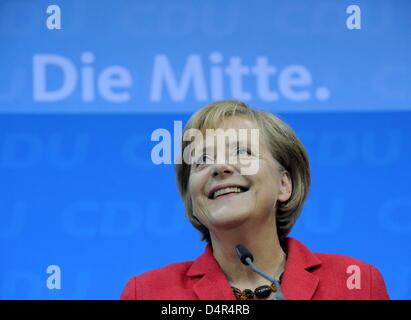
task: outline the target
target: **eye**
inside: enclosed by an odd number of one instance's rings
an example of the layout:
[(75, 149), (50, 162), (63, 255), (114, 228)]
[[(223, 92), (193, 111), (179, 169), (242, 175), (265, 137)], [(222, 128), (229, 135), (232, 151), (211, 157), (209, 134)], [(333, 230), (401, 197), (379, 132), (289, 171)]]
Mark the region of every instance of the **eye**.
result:
[(194, 162), (194, 166), (197, 167), (199, 166), (213, 163), (213, 158), (210, 156), (206, 154), (203, 154)]
[(238, 148), (237, 150), (237, 154), (240, 155), (251, 155), (251, 152), (249, 148), (243, 147), (242, 148)]

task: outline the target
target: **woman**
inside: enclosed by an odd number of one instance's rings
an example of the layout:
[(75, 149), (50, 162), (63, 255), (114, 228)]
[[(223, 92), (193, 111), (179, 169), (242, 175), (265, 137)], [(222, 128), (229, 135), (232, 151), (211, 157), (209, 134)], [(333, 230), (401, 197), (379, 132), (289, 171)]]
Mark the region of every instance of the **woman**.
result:
[[(224, 100), (207, 105), (194, 114), (188, 122), (183, 135), (181, 164), (176, 165), (177, 180), (180, 193), (185, 204), (187, 217), (194, 227), (200, 231), (203, 239), (208, 243), (204, 253), (195, 261), (172, 264), (129, 279), (120, 299), (273, 299), (279, 292), (280, 288), (266, 280), (240, 261), (235, 249), (238, 244), (242, 244), (252, 253), (256, 267), (280, 283), (282, 293), (286, 299), (389, 299), (382, 276), (375, 267), (359, 260), (343, 255), (313, 253), (299, 241), (287, 236), (298, 218), (309, 191), (310, 181), (310, 172), (308, 156), (304, 147), (291, 128), (273, 114), (254, 110), (237, 100)], [(258, 168), (251, 173), (243, 173), (253, 165)], [(232, 132), (227, 142), (227, 131)], [(250, 133), (258, 132), (257, 138)], [(214, 141), (224, 141), (220, 145)]]

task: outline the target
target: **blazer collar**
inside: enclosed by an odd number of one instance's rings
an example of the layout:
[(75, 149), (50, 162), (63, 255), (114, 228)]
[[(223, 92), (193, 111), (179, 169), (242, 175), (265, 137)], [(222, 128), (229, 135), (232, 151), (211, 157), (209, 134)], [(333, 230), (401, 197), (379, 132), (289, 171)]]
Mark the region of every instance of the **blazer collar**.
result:
[(294, 300), (310, 300), (314, 294), (319, 283), (319, 278), (314, 274), (310, 272), (313, 268), (321, 265), (321, 260), (303, 244), (297, 240), (289, 237), (287, 237), (287, 242), (288, 254), (281, 286), (283, 294), (287, 299)]
[[(309, 271), (313, 268), (319, 266), (321, 262), (318, 257), (311, 252), (307, 247), (297, 240), (287, 236), (287, 242), (288, 254), (281, 286), (283, 294), (287, 299), (296, 300), (307, 300), (311, 299), (318, 285), (319, 281), (318, 277)], [(204, 253), (197, 259), (193, 263), (187, 272), (187, 276), (192, 277), (199, 277), (200, 279), (194, 284), (193, 289), (197, 296), (202, 300), (234, 300), (235, 297), (229, 283), (215, 258), (214, 258), (211, 245), (207, 245)]]

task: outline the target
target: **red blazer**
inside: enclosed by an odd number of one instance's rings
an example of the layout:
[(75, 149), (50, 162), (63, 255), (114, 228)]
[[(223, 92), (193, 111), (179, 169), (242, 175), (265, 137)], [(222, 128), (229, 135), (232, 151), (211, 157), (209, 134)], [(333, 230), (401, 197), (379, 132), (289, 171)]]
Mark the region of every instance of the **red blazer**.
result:
[[(361, 299), (370, 300), (385, 300), (389, 298), (382, 275), (374, 266), (347, 256), (335, 254), (313, 253), (307, 247), (297, 240), (292, 238), (287, 238), (288, 254), (281, 287), (283, 294), (287, 299), (296, 300), (348, 299), (353, 300)], [(126, 285), (121, 295), (121, 299), (128, 300), (222, 300), (236, 300), (228, 281), (213, 255), (211, 246), (207, 245), (204, 253), (194, 261), (171, 264), (162, 268), (153, 270), (131, 278)], [(349, 288), (347, 282), (352, 283), (349, 278), (353, 272), (347, 273), (347, 268), (353, 265), (359, 267), (360, 279), (357, 283), (360, 288)]]

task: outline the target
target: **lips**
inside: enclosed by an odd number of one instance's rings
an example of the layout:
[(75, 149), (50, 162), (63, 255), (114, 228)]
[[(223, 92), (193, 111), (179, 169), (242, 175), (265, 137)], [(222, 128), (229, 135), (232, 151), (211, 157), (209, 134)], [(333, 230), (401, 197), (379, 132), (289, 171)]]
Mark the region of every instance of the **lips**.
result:
[(241, 185), (233, 184), (226, 184), (215, 187), (209, 193), (208, 198), (213, 200), (221, 196), (227, 195), (233, 193), (240, 193), (245, 192), (249, 190), (249, 188)]

